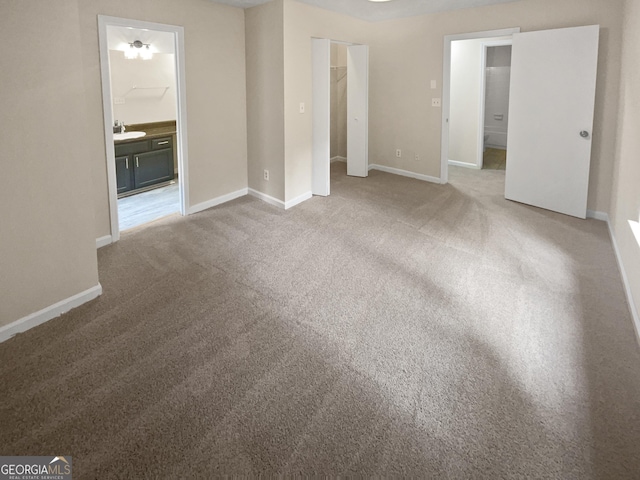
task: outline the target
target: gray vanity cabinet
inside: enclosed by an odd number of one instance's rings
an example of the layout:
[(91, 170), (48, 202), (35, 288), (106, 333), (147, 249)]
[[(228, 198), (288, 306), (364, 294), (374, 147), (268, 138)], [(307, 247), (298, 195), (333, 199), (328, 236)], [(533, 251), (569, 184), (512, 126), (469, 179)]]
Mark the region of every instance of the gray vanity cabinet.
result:
[(130, 160), (129, 156), (121, 156), (115, 158), (116, 164), (117, 193), (119, 194), (127, 192), (133, 189), (133, 180), (130, 169)]
[(155, 184), (172, 180), (174, 176), (173, 155), (172, 149), (164, 149), (160, 150), (154, 150), (147, 152), (134, 155), (135, 166), (134, 171), (134, 178), (135, 188), (143, 188)]
[(144, 189), (153, 185), (169, 181), (174, 178), (173, 146), (172, 137), (159, 138), (119, 144), (115, 144), (116, 164), (117, 190), (119, 195), (140, 189)]

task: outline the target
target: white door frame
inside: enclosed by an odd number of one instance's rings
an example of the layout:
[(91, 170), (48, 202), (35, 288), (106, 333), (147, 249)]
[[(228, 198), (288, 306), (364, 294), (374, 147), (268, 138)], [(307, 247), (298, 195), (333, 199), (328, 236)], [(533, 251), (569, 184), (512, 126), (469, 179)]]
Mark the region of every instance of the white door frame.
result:
[(451, 59), (451, 44), (453, 41), (507, 36), (520, 32), (520, 27), (511, 28), (496, 30), (461, 34), (447, 35), (444, 38), (443, 67), (442, 100), (442, 117), (441, 140), (441, 163), (440, 182), (444, 184), (448, 183), (449, 132), (450, 104)]
[(483, 169), (484, 147), (485, 115), (486, 111), (486, 74), (487, 54), (488, 48), (492, 47), (513, 45), (512, 39), (507, 40), (493, 40), (482, 43), (481, 73), (480, 98), (480, 116), (478, 138), (478, 146), (477, 159), (476, 163), (479, 169)]
[[(330, 139), (330, 122), (321, 121), (313, 123), (312, 131), (312, 163), (312, 171), (322, 171), (325, 169), (330, 169), (330, 154), (320, 154), (316, 155), (315, 152), (324, 152), (324, 146), (320, 143)], [(324, 110), (327, 109), (330, 113), (330, 90), (324, 91), (324, 85), (319, 86), (317, 81), (314, 83), (312, 78), (312, 94), (313, 102), (312, 107), (314, 112), (317, 106), (317, 102), (321, 102), (320, 108)], [(312, 37), (312, 40), (328, 40), (332, 43), (341, 44), (349, 46), (362, 45), (362, 44), (323, 38), (321, 37)], [(312, 48), (312, 64), (320, 63), (320, 59), (315, 58)], [(367, 68), (366, 74), (368, 83), (369, 72)], [(330, 62), (327, 68), (330, 76)], [(330, 187), (327, 187), (327, 194), (330, 194)], [(312, 190), (313, 195), (319, 194)]]
[(347, 175), (364, 178), (368, 176), (369, 167), (368, 156), (368, 141), (369, 83), (369, 47), (365, 45), (352, 45), (347, 47), (347, 171)]
[(330, 89), (330, 71), (331, 41), (327, 39), (312, 38), (312, 134), (312, 195), (330, 196), (330, 124), (331, 120)]
[(111, 232), (111, 242), (119, 241), (120, 235), (118, 213), (114, 139), (111, 121), (113, 117), (112, 98), (107, 29), (108, 26), (129, 27), (173, 33), (175, 41), (175, 59), (177, 90), (177, 150), (180, 198), (180, 214), (185, 216), (189, 209), (188, 180), (187, 116), (186, 107), (186, 79), (185, 70), (184, 27), (129, 19), (108, 16), (98, 15), (100, 62), (102, 85), (103, 108), (104, 122), (104, 135), (105, 139)]

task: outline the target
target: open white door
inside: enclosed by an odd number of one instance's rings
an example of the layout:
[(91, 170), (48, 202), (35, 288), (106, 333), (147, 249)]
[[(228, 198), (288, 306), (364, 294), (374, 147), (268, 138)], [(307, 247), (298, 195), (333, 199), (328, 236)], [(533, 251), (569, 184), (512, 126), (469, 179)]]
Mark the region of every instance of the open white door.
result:
[(312, 148), (312, 195), (328, 196), (330, 192), (330, 39), (312, 39), (312, 75), (313, 81)]
[(363, 177), (368, 176), (368, 45), (354, 45), (347, 48), (347, 114), (348, 118), (347, 125), (347, 175)]
[(581, 27), (513, 34), (510, 98), (505, 197), (511, 200), (582, 218), (586, 218), (586, 213), (597, 67), (599, 26)]

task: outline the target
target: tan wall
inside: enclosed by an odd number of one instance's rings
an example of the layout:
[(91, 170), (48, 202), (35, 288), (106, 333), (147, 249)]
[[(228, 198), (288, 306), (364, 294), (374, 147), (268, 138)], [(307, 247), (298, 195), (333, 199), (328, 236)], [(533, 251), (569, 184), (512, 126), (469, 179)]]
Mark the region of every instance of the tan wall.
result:
[[(248, 181), (249, 187), (283, 201), (285, 197), (284, 152), (284, 58), (283, 31), (283, 0), (276, 0), (271, 2), (245, 10), (247, 54), (246, 58), (247, 88), (248, 164)], [(264, 180), (263, 174), (265, 169), (269, 170), (270, 181)]]
[(50, 2), (27, 2), (19, 0), (4, 0), (0, 20), (0, 41), (3, 47), (0, 54), (0, 103), (2, 107), (0, 118), (0, 142), (2, 146), (3, 185), (0, 194), (0, 327), (96, 286), (98, 282), (91, 176), (85, 139), (86, 112), (83, 94), (84, 89), (80, 47), (78, 0), (58, 0), (53, 8)]
[[(522, 0), (512, 3), (376, 23), (371, 34), (370, 95), (370, 163), (382, 164), (436, 177), (440, 176), (441, 110), (430, 106), (431, 97), (442, 94), (443, 36), (447, 35), (514, 27), (527, 31), (595, 24), (601, 24), (599, 66), (588, 209), (608, 212), (612, 177), (612, 156), (615, 146), (617, 119), (617, 105), (621, 41), (620, 27), (622, 19), (620, 2), (604, 0)], [(395, 148), (418, 153), (421, 161), (415, 163), (414, 154), (396, 161)], [(438, 82), (436, 90), (431, 90), (429, 83), (433, 78)]]
[[(285, 200), (289, 201), (311, 190), (312, 101), (312, 84), (311, 37), (327, 38), (332, 40), (366, 44), (368, 31), (372, 24), (339, 14), (290, 0), (284, 0), (284, 44), (285, 126)], [(307, 107), (305, 114), (299, 114), (299, 105), (303, 101)]]
[(640, 163), (639, 159), (640, 143), (640, 72), (640, 0), (627, 0), (625, 5), (624, 24), (624, 37), (622, 57), (621, 93), (619, 105), (619, 133), (616, 153), (611, 215), (611, 220), (636, 307), (640, 307), (640, 247), (630, 228), (629, 220), (638, 222), (640, 213)]
[(83, 0), (78, 2), (80, 7), (81, 40), (88, 113), (87, 124), (88, 156), (90, 160), (93, 177), (96, 224), (95, 238), (110, 234), (105, 141), (103, 131), (102, 99), (98, 43), (97, 14), (182, 26), (185, 32), (185, 40), (189, 174), (189, 204), (194, 205), (247, 187), (247, 160), (244, 10), (204, 0), (182, 0), (178, 2), (170, 0)]

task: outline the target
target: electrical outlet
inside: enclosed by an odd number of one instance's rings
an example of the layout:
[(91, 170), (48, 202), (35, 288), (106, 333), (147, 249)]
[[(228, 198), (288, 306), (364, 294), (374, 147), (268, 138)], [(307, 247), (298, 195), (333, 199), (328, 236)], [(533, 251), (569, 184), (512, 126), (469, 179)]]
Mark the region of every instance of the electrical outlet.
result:
[(401, 149), (397, 149), (396, 152), (396, 157), (400, 158), (402, 156), (402, 152)]
[(269, 172), (269, 170), (265, 169), (264, 172), (263, 177), (264, 175), (264, 180), (269, 181), (270, 177)]
[(441, 98), (432, 98), (432, 107), (441, 107)]

